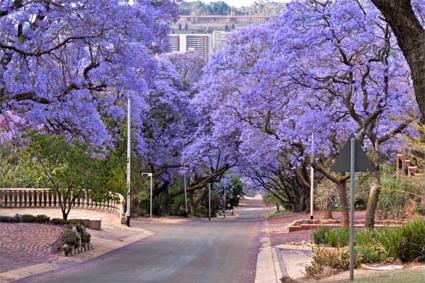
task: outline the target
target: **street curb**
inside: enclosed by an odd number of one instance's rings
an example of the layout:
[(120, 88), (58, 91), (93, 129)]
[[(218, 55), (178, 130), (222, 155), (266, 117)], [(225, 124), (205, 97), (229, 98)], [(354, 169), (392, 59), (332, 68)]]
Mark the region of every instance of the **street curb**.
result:
[(138, 234), (129, 236), (121, 240), (113, 240), (105, 239), (93, 236), (92, 239), (94, 248), (84, 253), (78, 254), (71, 257), (60, 256), (56, 259), (47, 263), (36, 264), (0, 273), (0, 283), (5, 283), (48, 272), (57, 270), (62, 267), (65, 267), (70, 264), (76, 264), (91, 260), (113, 251), (121, 248), (151, 236), (155, 234), (147, 230), (139, 228), (127, 228), (134, 230), (140, 230)]
[(260, 239), (260, 244), (261, 244), (257, 258), (257, 265), (256, 270), (255, 283), (280, 283), (280, 279), (283, 277), (282, 270), (280, 266), (277, 254), (271, 243), (268, 229), (267, 224), (263, 224), (262, 231), (262, 235)]

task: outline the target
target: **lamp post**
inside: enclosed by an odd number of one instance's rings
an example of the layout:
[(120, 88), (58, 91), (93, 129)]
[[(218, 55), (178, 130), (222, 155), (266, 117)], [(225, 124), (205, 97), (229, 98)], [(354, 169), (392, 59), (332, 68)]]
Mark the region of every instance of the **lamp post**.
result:
[(126, 222), (127, 226), (130, 226), (130, 214), (131, 192), (131, 102), (130, 95), (128, 95), (127, 112), (127, 165), (127, 197), (126, 204), (127, 202), (126, 209)]
[(184, 186), (184, 192), (185, 208), (185, 213), (187, 217), (188, 215), (188, 207), (187, 190), (187, 185), (186, 174), (186, 170), (187, 166), (184, 166), (183, 176)]
[(142, 173), (142, 176), (146, 176), (150, 177), (150, 214), (149, 218), (152, 219), (152, 202), (153, 186), (153, 174), (151, 173)]
[(310, 219), (313, 220), (314, 208), (314, 199), (313, 201), (314, 195), (314, 170), (313, 166), (314, 158), (314, 135), (313, 133), (311, 137), (312, 149), (311, 159), (310, 174)]
[(209, 183), (208, 190), (208, 216), (210, 222), (211, 220), (211, 189), (212, 185), (213, 184)]

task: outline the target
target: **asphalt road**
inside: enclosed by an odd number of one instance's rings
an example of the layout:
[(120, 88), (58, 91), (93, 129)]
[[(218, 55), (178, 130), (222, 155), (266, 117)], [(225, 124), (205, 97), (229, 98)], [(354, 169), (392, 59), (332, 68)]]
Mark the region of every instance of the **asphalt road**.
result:
[(254, 282), (257, 255), (262, 221), (268, 210), (252, 204), (239, 210), (240, 217), (231, 219), (215, 219), (211, 222), (200, 220), (192, 221), (179, 225), (174, 225), (132, 224), (155, 232), (155, 235), (87, 262), (58, 271), (46, 273), (25, 279), (17, 282), (44, 282), (71, 283), (82, 282), (86, 283), (105, 282), (179, 283), (247, 283)]

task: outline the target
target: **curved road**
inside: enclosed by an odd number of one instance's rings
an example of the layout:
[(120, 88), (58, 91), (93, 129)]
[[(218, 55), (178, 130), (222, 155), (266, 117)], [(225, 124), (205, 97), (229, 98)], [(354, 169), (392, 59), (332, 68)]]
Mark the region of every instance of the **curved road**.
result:
[(89, 283), (102, 282), (189, 283), (247, 283), (254, 282), (261, 224), (268, 209), (258, 204), (252, 202), (246, 206), (238, 209), (239, 218), (214, 219), (210, 222), (203, 220), (190, 221), (184, 224), (174, 225), (138, 224), (134, 221), (132, 225), (153, 231), (155, 235), (89, 261), (58, 271), (50, 272), (21, 280), (16, 282), (47, 282), (68, 283), (85, 282)]

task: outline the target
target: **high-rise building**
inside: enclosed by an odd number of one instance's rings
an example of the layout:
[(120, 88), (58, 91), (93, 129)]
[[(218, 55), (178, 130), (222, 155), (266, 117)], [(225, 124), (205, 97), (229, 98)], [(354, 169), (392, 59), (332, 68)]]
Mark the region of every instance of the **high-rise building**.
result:
[(229, 33), (224, 31), (213, 31), (212, 34), (212, 41), (213, 39), (212, 47), (213, 51), (215, 51), (220, 49), (223, 47)]
[(170, 34), (169, 37), (171, 52), (184, 52), (192, 50), (206, 61), (208, 61), (210, 54), (212, 50), (212, 36), (209, 34)]

